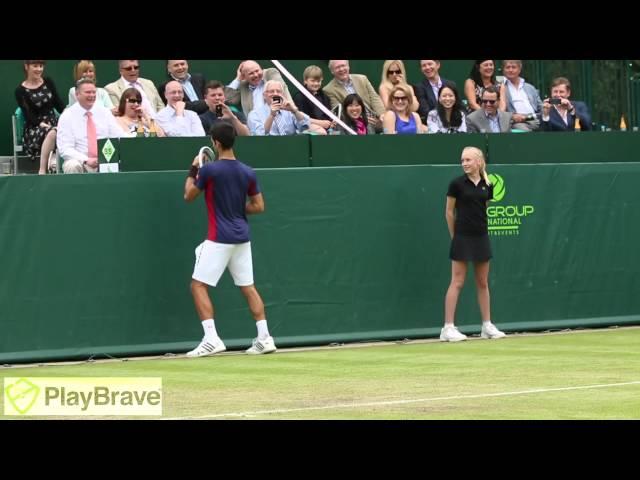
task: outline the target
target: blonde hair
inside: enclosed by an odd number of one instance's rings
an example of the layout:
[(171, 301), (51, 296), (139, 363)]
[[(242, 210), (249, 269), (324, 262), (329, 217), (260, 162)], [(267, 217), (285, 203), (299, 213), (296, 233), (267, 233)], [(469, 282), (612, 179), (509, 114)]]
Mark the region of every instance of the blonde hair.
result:
[(380, 86), (384, 86), (390, 89), (395, 85), (388, 79), (388, 72), (392, 64), (397, 64), (402, 73), (403, 79), (400, 84), (407, 83), (406, 70), (402, 60), (386, 60), (383, 65), (381, 82)]
[(476, 159), (480, 161), (480, 174), (483, 179), (487, 185), (491, 185), (490, 179), (486, 170), (486, 162), (483, 151), (476, 147), (468, 146), (463, 149), (462, 156), (467, 151), (471, 152)]
[(411, 116), (411, 106), (413, 97), (413, 93), (411, 89), (408, 85), (404, 84), (399, 84), (392, 87), (389, 93), (388, 99), (388, 103), (390, 107), (389, 110), (392, 110), (394, 94), (399, 91), (403, 92), (407, 98), (407, 101), (405, 102), (406, 108), (406, 112)]
[(315, 65), (310, 65), (305, 68), (305, 69), (303, 73), (303, 80), (306, 80), (305, 81), (310, 78), (312, 79), (316, 79), (320, 80), (323, 78), (323, 74), (322, 70), (319, 66)]
[[(89, 68), (93, 68), (95, 73), (95, 67), (94, 63), (90, 60), (80, 60), (74, 67), (74, 77), (75, 83), (82, 78), (84, 74)], [(96, 78), (94, 75), (94, 84), (96, 80)]]

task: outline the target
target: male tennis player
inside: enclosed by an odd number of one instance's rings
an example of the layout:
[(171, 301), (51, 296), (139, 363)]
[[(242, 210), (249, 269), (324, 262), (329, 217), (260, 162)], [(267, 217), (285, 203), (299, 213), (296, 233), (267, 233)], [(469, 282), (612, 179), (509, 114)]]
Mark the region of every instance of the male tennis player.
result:
[(191, 285), (195, 306), (204, 330), (204, 338), (195, 349), (187, 353), (190, 358), (215, 354), (227, 350), (216, 331), (213, 305), (208, 293), (208, 285), (216, 286), (224, 271), (228, 267), (235, 284), (239, 287), (246, 299), (257, 326), (258, 335), (246, 353), (251, 354), (264, 354), (276, 351), (275, 343), (268, 330), (263, 301), (254, 285), (251, 246), (249, 239), (249, 227), (246, 215), (264, 212), (264, 201), (253, 169), (237, 160), (232, 149), (236, 135), (234, 127), (226, 122), (217, 122), (211, 129), (211, 138), (218, 161), (204, 164), (200, 169), (198, 155), (194, 160), (185, 184), (185, 200), (190, 203), (204, 190), (208, 214), (208, 238), (195, 249), (196, 258)]

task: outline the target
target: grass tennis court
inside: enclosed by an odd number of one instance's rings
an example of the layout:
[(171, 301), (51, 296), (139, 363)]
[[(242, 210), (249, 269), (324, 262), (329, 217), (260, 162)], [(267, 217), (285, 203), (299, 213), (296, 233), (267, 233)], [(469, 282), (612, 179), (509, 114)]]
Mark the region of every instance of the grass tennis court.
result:
[(283, 349), (273, 355), (249, 356), (234, 352), (194, 359), (178, 358), (135, 359), (52, 366), (0, 368), (0, 377), (118, 376), (163, 377), (163, 418), (242, 419), (640, 419), (640, 326), (543, 334), (513, 335), (501, 340), (473, 340), (452, 344), (429, 340), (303, 349)]

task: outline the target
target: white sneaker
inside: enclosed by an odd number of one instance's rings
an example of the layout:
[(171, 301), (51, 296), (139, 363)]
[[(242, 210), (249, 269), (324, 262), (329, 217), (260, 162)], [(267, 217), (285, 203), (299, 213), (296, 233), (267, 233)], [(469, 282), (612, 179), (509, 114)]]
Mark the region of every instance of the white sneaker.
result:
[(444, 341), (455, 342), (467, 340), (467, 336), (463, 334), (453, 325), (449, 325), (442, 328), (440, 336), (440, 341)]
[(211, 341), (204, 338), (201, 342), (194, 350), (190, 351), (185, 355), (188, 357), (198, 357), (211, 355), (225, 351), (226, 347), (222, 341), (219, 337), (217, 340)]
[(495, 325), (491, 323), (483, 324), (481, 332), (481, 337), (485, 339), (497, 339), (505, 337), (506, 335), (505, 333), (497, 329)]
[(257, 338), (253, 340), (252, 345), (245, 353), (254, 355), (261, 354), (265, 354), (277, 351), (274, 341), (273, 337), (270, 336), (261, 340)]

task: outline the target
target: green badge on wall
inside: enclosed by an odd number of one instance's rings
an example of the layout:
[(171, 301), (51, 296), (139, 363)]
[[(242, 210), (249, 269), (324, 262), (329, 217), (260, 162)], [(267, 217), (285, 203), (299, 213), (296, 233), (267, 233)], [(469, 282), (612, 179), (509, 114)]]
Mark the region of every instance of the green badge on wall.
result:
[(505, 184), (503, 178), (499, 175), (491, 173), (493, 174), (489, 174), (489, 178), (491, 182), (494, 186), (494, 190), (493, 195), (494, 197), (492, 201), (500, 201), (505, 196), (506, 190)]
[(113, 156), (115, 152), (115, 148), (112, 143), (110, 139), (107, 139), (102, 149), (102, 152), (107, 162), (111, 162), (110, 161)]

